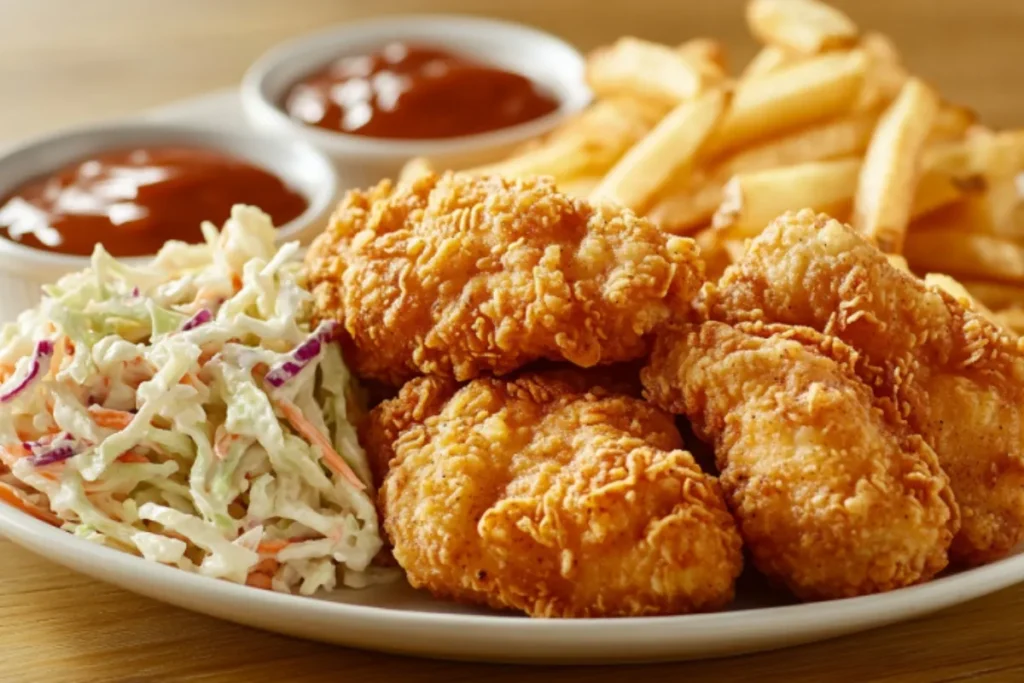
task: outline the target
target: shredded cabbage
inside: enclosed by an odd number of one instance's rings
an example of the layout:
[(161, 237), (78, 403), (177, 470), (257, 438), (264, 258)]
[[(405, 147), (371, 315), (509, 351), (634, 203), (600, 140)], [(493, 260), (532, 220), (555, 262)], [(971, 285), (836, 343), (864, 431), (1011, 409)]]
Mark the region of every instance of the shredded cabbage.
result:
[[(309, 295), (298, 282), (298, 245), (274, 246), (274, 230), (267, 215), (252, 207), (236, 206), (222, 231), (204, 224), (205, 245), (167, 244), (147, 269), (124, 266), (98, 246), (89, 270), (67, 276), (47, 288), (40, 304), (0, 330), (0, 380), (6, 379), (9, 396), (0, 407), (0, 486), (14, 487), (30, 512), (53, 516), (63, 528), (83, 538), (138, 554), (143, 558), (207, 576), (303, 594), (342, 585), (359, 587), (376, 582), (369, 563), (382, 546), (375, 508), (367, 491), (370, 470), (349, 418), (353, 382), (328, 324), (311, 330), (308, 319)], [(41, 352), (53, 347), (52, 362)]]

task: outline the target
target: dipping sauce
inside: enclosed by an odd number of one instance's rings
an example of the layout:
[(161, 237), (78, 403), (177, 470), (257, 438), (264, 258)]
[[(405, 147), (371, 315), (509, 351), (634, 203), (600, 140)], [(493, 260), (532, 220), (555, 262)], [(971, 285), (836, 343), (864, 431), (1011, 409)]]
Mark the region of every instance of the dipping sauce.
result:
[(89, 255), (100, 242), (114, 257), (154, 255), (167, 240), (202, 243), (201, 222), (208, 220), (219, 226), (229, 217), (232, 205), (241, 203), (259, 206), (278, 226), (296, 218), (307, 208), (308, 201), (271, 173), (219, 151), (195, 147), (161, 146), (111, 151), (91, 157), (61, 169), (51, 175), (27, 182), (0, 203), (0, 236), (31, 247), (64, 254)]
[(341, 58), (292, 86), (284, 99), (283, 108), (293, 118), (305, 123), (334, 131), (376, 138), (421, 139), (451, 138), (497, 130), (533, 120), (555, 111), (559, 104), (551, 95), (542, 91), (528, 77), (473, 61), (437, 48), (393, 43), (374, 53)]

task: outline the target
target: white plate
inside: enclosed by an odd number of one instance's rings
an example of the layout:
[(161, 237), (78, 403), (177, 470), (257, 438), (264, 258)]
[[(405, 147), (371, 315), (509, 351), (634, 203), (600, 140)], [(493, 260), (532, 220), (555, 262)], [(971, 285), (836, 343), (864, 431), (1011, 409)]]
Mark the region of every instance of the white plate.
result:
[[(223, 619), (299, 637), (362, 648), (431, 657), (514, 662), (589, 663), (691, 659), (757, 651), (811, 642), (908, 619), (983, 596), (1024, 580), (1024, 554), (966, 572), (950, 575), (926, 584), (881, 595), (812, 604), (791, 604), (788, 598), (768, 590), (752, 571), (741, 579), (737, 602), (730, 611), (705, 615), (607, 620), (536, 620), (466, 608), (433, 599), (403, 584), (377, 587), (362, 591), (342, 590), (316, 598), (282, 595), (195, 576), (80, 540), (0, 504), (0, 531), (14, 542), (67, 567), (152, 598)], [(234, 129), (246, 125), (236, 93), (218, 92), (144, 115), (170, 121), (213, 123)]]
[(278, 594), (190, 574), (81, 540), (6, 506), (0, 505), (0, 530), (14, 542), (67, 567), (149, 597), (234, 622), (304, 638), (368, 649), (438, 658), (537, 663), (598, 663), (690, 659), (751, 652), (807, 643), (915, 617), (1002, 589), (1024, 578), (1024, 555), (891, 593), (822, 603), (782, 605), (750, 575), (741, 581), (740, 600), (733, 610), (714, 614), (642, 618), (577, 620), (538, 620), (473, 610), (434, 600), (402, 583), (363, 590), (341, 590), (316, 598)]

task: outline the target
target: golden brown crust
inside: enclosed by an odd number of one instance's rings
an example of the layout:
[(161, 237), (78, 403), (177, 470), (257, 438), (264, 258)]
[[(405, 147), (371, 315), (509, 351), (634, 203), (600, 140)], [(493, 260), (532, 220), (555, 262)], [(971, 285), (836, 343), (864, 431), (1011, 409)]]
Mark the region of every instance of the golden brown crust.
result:
[(373, 409), (360, 427), (359, 439), (367, 454), (375, 487), (380, 487), (387, 472), (394, 454), (393, 445), (403, 431), (437, 413), (458, 388), (458, 384), (450, 378), (436, 377), (420, 377), (407, 382), (395, 397), (382, 402)]
[(652, 224), (628, 211), (590, 204), (557, 192), (550, 179), (510, 180), (495, 177), (479, 178), (448, 173), (394, 188), (386, 181), (366, 192), (350, 192), (338, 207), (326, 232), (315, 241), (306, 259), (306, 269), (319, 317), (342, 320), (349, 336), (346, 356), (360, 375), (398, 384), (417, 374), (439, 374), (464, 380), (489, 372), (504, 375), (536, 359), (566, 360), (584, 367), (639, 358), (646, 354), (646, 335), (675, 311), (684, 310), (702, 282), (702, 265), (693, 240), (664, 235)]
[(823, 215), (804, 211), (781, 216), (750, 244), (744, 258), (728, 269), (718, 284), (705, 286), (699, 306), (709, 317), (723, 321), (758, 320), (809, 326), (841, 339), (859, 352), (858, 375), (873, 388), (877, 396), (890, 400), (910, 424), (936, 451), (963, 513), (963, 524), (950, 552), (955, 562), (977, 565), (1000, 558), (1024, 540), (1024, 341), (1010, 336), (982, 315), (964, 308), (954, 298), (891, 266), (884, 256), (851, 229)]
[(740, 541), (716, 480), (702, 473), (685, 450), (670, 416), (644, 402), (596, 388), (581, 393), (578, 378), (556, 374), (526, 374), (514, 380), (478, 379), (459, 389), (437, 414), (402, 431), (394, 445), (395, 457), (380, 494), (386, 529), (396, 558), (412, 583), (442, 597), (551, 617), (622, 616), (680, 613), (718, 608), (729, 601), (742, 564)]
[(650, 399), (668, 410), (689, 416), (698, 435), (713, 441), (726, 495), (756, 566), (770, 579), (782, 583), (803, 599), (831, 599), (884, 591), (927, 580), (947, 566), (947, 549), (959, 524), (958, 513), (949, 485), (931, 448), (904, 423), (890, 403), (877, 399), (857, 377), (858, 354), (841, 342), (807, 328), (751, 323), (733, 327), (716, 321), (695, 325), (679, 325), (660, 334), (650, 364), (641, 374)]

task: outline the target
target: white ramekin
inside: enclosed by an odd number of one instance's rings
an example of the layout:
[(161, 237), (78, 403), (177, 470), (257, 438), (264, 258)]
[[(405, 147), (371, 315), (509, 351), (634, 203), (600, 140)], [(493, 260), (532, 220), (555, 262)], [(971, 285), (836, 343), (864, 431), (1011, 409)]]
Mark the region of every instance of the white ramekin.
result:
[[(27, 180), (53, 172), (64, 166), (101, 152), (135, 146), (184, 145), (216, 149), (246, 160), (275, 174), (307, 199), (309, 208), (294, 220), (278, 228), (278, 237), (281, 242), (296, 240), (307, 242), (322, 230), (333, 208), (338, 189), (338, 180), (332, 164), (325, 155), (312, 146), (297, 140), (267, 138), (252, 134), (233, 133), (175, 124), (126, 122), (76, 128), (42, 137), (15, 147), (0, 156), (0, 197), (6, 196)], [(0, 322), (13, 319), (18, 312), (36, 301), (40, 285), (89, 266), (89, 257), (52, 253), (16, 243), (0, 236)], [(123, 259), (128, 263), (145, 264), (147, 257)]]
[[(522, 142), (550, 131), (559, 121), (585, 107), (591, 96), (584, 80), (584, 59), (576, 49), (553, 35), (515, 23), (463, 16), (426, 15), (383, 18), (346, 24), (283, 44), (258, 59), (244, 76), (241, 88), (242, 105), (250, 122), (262, 132), (308, 141), (328, 154), (335, 161), (343, 188), (370, 186), (383, 177), (393, 177), (404, 162), (413, 157), (427, 157), (439, 168), (464, 168), (493, 161)], [(290, 86), (336, 58), (377, 50), (393, 40), (442, 47), (527, 76), (551, 92), (561, 103), (552, 114), (519, 125), (492, 132), (442, 140), (389, 140), (332, 132), (291, 119), (280, 105)]]

